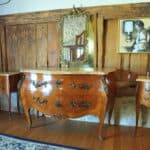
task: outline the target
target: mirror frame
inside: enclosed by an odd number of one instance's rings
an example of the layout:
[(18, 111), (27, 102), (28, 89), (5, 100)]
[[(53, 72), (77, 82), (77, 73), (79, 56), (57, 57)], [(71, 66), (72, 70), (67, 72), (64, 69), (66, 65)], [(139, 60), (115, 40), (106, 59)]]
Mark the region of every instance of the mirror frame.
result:
[[(86, 11), (81, 11), (81, 8), (80, 11), (77, 12), (77, 11), (63, 16), (61, 19), (60, 23), (61, 27), (61, 44), (60, 61), (60, 65), (62, 68), (75, 67), (93, 67), (94, 65), (94, 58), (92, 61), (88, 59), (92, 59), (87, 55), (89, 55), (88, 48), (88, 29), (90, 18), (90, 17), (89, 13), (85, 12)], [(69, 55), (71, 55), (71, 48), (75, 48), (76, 45), (77, 47), (76, 41), (77, 37), (82, 36), (83, 33), (81, 32), (77, 34), (73, 33), (74, 39), (72, 43), (71, 44), (73, 45), (66, 45), (64, 38), (65, 37), (64, 34), (65, 34), (64, 31), (66, 31), (65, 26), (65, 21), (69, 20), (68, 23), (68, 24), (71, 22), (74, 22), (70, 20), (76, 19), (77, 21), (78, 17), (79, 19), (80, 20), (75, 22), (80, 24), (77, 25), (77, 24), (71, 26), (72, 28), (70, 29), (76, 28), (80, 28), (81, 26), (82, 16), (85, 19), (82, 19), (86, 21), (84, 22), (85, 26), (85, 30), (82, 31), (85, 32), (85, 38), (83, 46), (81, 49), (78, 49), (76, 47), (76, 52), (77, 54), (77, 50), (80, 52), (79, 50), (81, 50), (82, 53), (83, 51), (83, 56), (81, 60), (77, 59), (78, 60), (71, 60), (71, 56), (67, 56), (65, 53), (68, 53), (65, 51), (66, 47), (69, 49)], [(90, 61), (92, 62), (91, 64), (89, 63)], [(68, 32), (70, 32), (69, 30)], [(68, 57), (68, 60), (67, 58)]]

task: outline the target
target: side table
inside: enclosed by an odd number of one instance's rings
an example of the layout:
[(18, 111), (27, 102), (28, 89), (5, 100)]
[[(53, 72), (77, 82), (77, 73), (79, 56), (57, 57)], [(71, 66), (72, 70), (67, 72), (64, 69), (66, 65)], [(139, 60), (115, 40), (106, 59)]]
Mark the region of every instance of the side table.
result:
[(21, 79), (21, 75), (23, 75), (19, 72), (4, 72), (0, 73), (0, 94), (5, 94), (7, 95), (8, 105), (9, 116), (11, 116), (11, 93), (13, 92), (17, 92), (17, 107), (19, 114), (20, 112), (19, 101), (19, 97), (17, 85), (18, 81)]
[(142, 105), (146, 107), (150, 108), (150, 76), (140, 76), (135, 80), (138, 82), (138, 86), (136, 98), (136, 132), (137, 130), (138, 123), (139, 117), (139, 113), (141, 109), (141, 107)]

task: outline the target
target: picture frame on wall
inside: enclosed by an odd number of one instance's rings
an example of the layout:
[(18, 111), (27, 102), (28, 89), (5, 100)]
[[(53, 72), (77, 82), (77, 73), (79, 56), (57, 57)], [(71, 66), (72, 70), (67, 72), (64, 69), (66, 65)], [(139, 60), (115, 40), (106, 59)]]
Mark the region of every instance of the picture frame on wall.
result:
[(119, 20), (119, 35), (120, 39), (119, 44), (119, 53), (150, 53), (150, 18), (138, 18), (136, 19), (127, 19)]

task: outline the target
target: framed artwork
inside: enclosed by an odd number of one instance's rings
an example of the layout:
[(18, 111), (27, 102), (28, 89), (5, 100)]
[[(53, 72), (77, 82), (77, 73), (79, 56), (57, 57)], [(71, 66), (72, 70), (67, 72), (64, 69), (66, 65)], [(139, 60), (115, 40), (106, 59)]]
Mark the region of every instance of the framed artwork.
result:
[(119, 48), (119, 52), (122, 53), (150, 53), (150, 18), (141, 18), (136, 19), (128, 19), (120, 20), (119, 23), (120, 26), (119, 31), (120, 37)]

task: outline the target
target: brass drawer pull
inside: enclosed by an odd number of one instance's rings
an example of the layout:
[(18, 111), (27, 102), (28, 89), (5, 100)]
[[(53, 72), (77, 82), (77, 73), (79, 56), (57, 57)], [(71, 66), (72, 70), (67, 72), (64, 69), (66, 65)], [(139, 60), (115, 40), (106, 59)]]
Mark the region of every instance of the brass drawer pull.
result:
[(68, 85), (73, 89), (78, 88), (85, 90), (89, 90), (91, 87), (91, 85), (89, 85), (86, 83), (74, 83), (74, 82)]
[(70, 105), (74, 108), (78, 108), (76, 107), (83, 108), (88, 108), (93, 104), (91, 102), (87, 101), (79, 101), (79, 102), (76, 100), (72, 100), (70, 103)]
[(87, 84), (87, 83), (83, 83), (79, 85), (80, 89), (89, 90), (91, 87), (92, 86)]
[(59, 108), (63, 107), (62, 103), (58, 100), (55, 102), (55, 106), (58, 108)]
[(91, 102), (87, 101), (81, 101), (79, 106), (83, 108), (88, 108), (93, 104)]
[(76, 107), (78, 107), (78, 103), (77, 102), (73, 100), (73, 101), (70, 102), (71, 106), (75, 108)]
[(62, 83), (63, 83), (63, 79), (57, 79), (55, 83), (57, 88), (59, 88)]
[(74, 89), (78, 86), (77, 85), (76, 83), (72, 83), (70, 84), (69, 84), (72, 89)]
[(48, 102), (48, 100), (47, 99), (43, 99), (39, 97), (37, 97), (37, 98), (33, 96), (33, 101), (37, 104), (47, 104)]
[(32, 81), (32, 83), (36, 89), (37, 88), (44, 86), (47, 87), (47, 84), (50, 82), (44, 81), (45, 82), (36, 81), (38, 82)]

